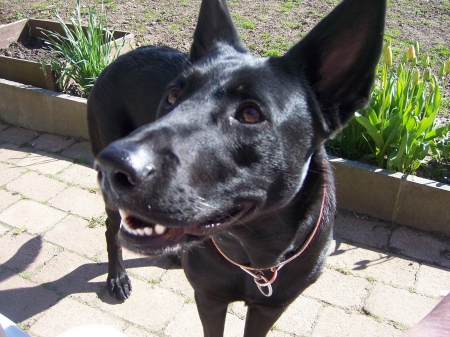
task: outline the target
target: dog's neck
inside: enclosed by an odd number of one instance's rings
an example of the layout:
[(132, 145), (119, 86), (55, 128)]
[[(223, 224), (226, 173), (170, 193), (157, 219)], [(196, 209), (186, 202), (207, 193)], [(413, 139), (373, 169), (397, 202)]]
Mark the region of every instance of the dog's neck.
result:
[[(275, 215), (270, 213), (246, 223), (234, 226), (228, 231), (214, 236), (215, 241), (220, 250), (230, 259), (238, 264), (257, 269), (268, 269), (288, 259), (298, 251), (314, 229), (326, 201), (323, 199), (326, 189), (328, 178), (327, 168), (324, 168), (326, 154), (320, 149), (312, 157), (306, 177), (302, 186), (291, 203), (285, 207), (283, 213)], [(312, 209), (313, 211), (305, 214), (304, 209)], [(292, 213), (299, 217), (292, 217)]]

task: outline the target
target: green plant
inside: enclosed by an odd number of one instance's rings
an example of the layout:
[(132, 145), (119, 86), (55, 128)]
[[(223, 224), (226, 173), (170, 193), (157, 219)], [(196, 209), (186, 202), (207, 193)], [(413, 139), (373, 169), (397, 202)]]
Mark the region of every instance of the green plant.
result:
[(44, 38), (52, 53), (42, 61), (43, 70), (45, 64), (49, 62), (52, 69), (61, 75), (57, 82), (64, 88), (67, 88), (72, 80), (80, 86), (83, 92), (83, 96), (88, 95), (96, 80), (104, 68), (116, 58), (117, 58), (125, 42), (124, 38), (122, 46), (117, 46), (114, 37), (114, 31), (107, 26), (106, 16), (102, 17), (97, 17), (96, 13), (88, 6), (88, 24), (85, 31), (82, 26), (82, 18), (80, 0), (77, 0), (75, 13), (70, 16), (71, 28), (65, 23), (56, 11), (56, 20), (60, 23), (65, 35), (42, 29)]
[[(450, 131), (450, 125), (440, 126), (437, 119), (441, 98), (439, 83), (437, 77), (431, 74), (429, 57), (426, 53), (419, 59), (419, 44), (411, 45), (397, 68), (392, 65), (392, 53), (389, 40), (383, 50), (383, 62), (379, 66), (377, 72), (378, 76), (372, 89), (370, 104), (364, 109), (355, 113), (355, 118), (330, 145), (331, 149), (338, 147), (343, 151), (351, 149), (351, 155), (367, 155), (375, 158), (379, 167), (413, 174), (429, 155), (439, 156), (448, 153), (448, 142), (444, 136)], [(444, 86), (450, 71), (450, 60), (443, 66)]]

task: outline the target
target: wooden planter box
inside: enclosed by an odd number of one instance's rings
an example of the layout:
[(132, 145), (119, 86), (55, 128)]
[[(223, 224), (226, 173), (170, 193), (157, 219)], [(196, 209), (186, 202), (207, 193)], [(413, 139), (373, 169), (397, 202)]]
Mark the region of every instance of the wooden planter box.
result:
[[(25, 60), (4, 56), (0, 56), (0, 78), (33, 86), (54, 91), (59, 91), (56, 82), (59, 76), (51, 70), (49, 66), (45, 66), (45, 75), (39, 62)], [(44, 37), (39, 28), (57, 32), (64, 36), (64, 31), (58, 22), (46, 20), (28, 19), (23, 20), (0, 26), (0, 48), (6, 47), (11, 43), (17, 41), (24, 41), (31, 37)], [(121, 50), (122, 54), (131, 50), (134, 43), (134, 35), (129, 33), (120, 31), (115, 31), (114, 37), (115, 37), (117, 46), (124, 46)], [(72, 25), (67, 26), (72, 28)]]

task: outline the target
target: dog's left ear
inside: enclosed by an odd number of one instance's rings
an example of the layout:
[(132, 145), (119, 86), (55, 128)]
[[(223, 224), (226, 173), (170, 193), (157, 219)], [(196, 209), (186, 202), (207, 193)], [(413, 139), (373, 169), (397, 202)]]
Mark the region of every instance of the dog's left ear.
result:
[(315, 102), (309, 103), (319, 105), (324, 133), (323, 137), (328, 138), (341, 129), (353, 116), (355, 111), (364, 107), (368, 101), (376, 67), (379, 60), (382, 48), (385, 19), (386, 0), (344, 0), (306, 36), (283, 56), (279, 60), (287, 71), (301, 77), (305, 76), (308, 83), (314, 92)]
[(204, 56), (219, 43), (224, 43), (229, 45), (240, 52), (247, 52), (247, 48), (239, 36), (230, 14), (225, 0), (203, 0), (201, 6), (199, 14), (198, 21), (194, 35), (189, 57), (189, 61), (193, 63)]

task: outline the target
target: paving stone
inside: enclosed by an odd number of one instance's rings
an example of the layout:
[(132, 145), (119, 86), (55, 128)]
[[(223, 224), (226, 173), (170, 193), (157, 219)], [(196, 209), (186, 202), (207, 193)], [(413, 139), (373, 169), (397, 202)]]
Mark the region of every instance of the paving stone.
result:
[(152, 333), (134, 326), (130, 326), (126, 329), (125, 329), (123, 333), (128, 337), (158, 337), (158, 336)]
[(228, 313), (226, 317), (225, 327), (224, 332), (224, 336), (238, 337), (242, 336), (244, 331), (245, 325), (245, 320), (239, 318), (232, 314)]
[[(164, 257), (151, 257), (130, 251), (126, 249), (123, 249), (123, 257), (126, 268), (130, 276), (135, 276), (136, 278), (140, 278), (153, 283), (155, 282), (159, 284), (161, 278), (173, 264), (165, 261), (168, 260)], [(99, 262), (108, 263), (108, 257), (107, 253), (106, 248), (98, 254), (96, 256)], [(106, 239), (105, 242), (106, 247)], [(104, 234), (103, 237), (104, 240)]]
[(244, 320), (246, 316), (247, 312), (247, 308), (244, 302), (240, 301), (236, 302), (234, 302), (229, 304), (228, 308), (228, 312), (232, 313), (233, 314), (242, 320)]
[(341, 309), (330, 307), (326, 307), (321, 313), (314, 328), (314, 330), (311, 336), (314, 337), (352, 337), (356, 336), (373, 337), (392, 337), (401, 335), (402, 331), (386, 323), (380, 323), (370, 317), (357, 313), (347, 313)]
[(83, 217), (89, 219), (93, 217), (97, 217), (104, 212), (104, 204), (103, 199), (101, 195), (96, 193), (91, 193), (81, 188), (72, 186), (63, 191), (57, 195), (53, 198), (49, 200), (49, 203), (56, 208), (64, 210)]
[[(87, 299), (79, 294), (89, 293), (95, 294), (104, 289), (105, 285), (104, 280), (106, 280), (107, 267), (106, 264), (98, 264), (68, 251), (64, 250), (48, 262), (34, 274), (31, 276), (31, 280), (39, 284), (45, 283), (48, 287), (57, 291), (66, 296), (69, 295), (73, 298)], [(95, 296), (87, 297), (92, 300)], [(102, 276), (102, 281), (97, 277)]]
[(29, 155), (28, 150), (20, 147), (14, 144), (4, 143), (6, 144), (0, 144), (0, 162), (16, 163), (22, 159)]
[(91, 305), (99, 308), (104, 311), (115, 315), (151, 331), (161, 331), (170, 322), (178, 318), (178, 315), (185, 302), (184, 298), (166, 290), (137, 279), (133, 279), (133, 292), (130, 298), (123, 302), (118, 301), (109, 295), (107, 291), (101, 292), (98, 298), (95, 298)]
[(360, 219), (350, 212), (338, 211), (338, 215), (335, 220), (334, 227), (334, 234), (335, 238), (343, 238), (352, 242), (361, 243), (368, 246), (383, 248), (387, 247), (390, 234), (391, 233), (388, 229), (385, 222), (378, 221), (376, 220)]
[(397, 322), (409, 327), (419, 322), (424, 317), (438, 304), (439, 300), (412, 293), (407, 290), (396, 288), (378, 283), (375, 285), (366, 301), (364, 308), (365, 310), (374, 316), (378, 316), (385, 319)]
[(58, 297), (56, 293), (41, 286), (39, 286), (30, 281), (8, 271), (3, 271), (0, 275), (0, 312), (11, 320), (16, 323), (21, 323), (24, 325), (29, 322), (33, 322), (40, 316), (42, 312), (53, 306), (58, 301)]
[(63, 180), (87, 189), (99, 189), (97, 181), (97, 172), (91, 168), (76, 164), (74, 164), (56, 176)]
[(99, 226), (92, 228), (89, 227), (89, 222), (83, 219), (70, 215), (57, 224), (49, 231), (45, 234), (44, 239), (51, 242), (82, 255), (86, 255), (87, 257), (92, 258), (96, 254), (107, 249), (104, 234), (106, 228)]
[(33, 140), (30, 144), (32, 147), (40, 150), (44, 150), (48, 152), (56, 152), (61, 151), (65, 149), (71, 145), (76, 141), (73, 137), (61, 136), (46, 133), (41, 135), (37, 138)]
[(53, 197), (65, 189), (67, 185), (58, 181), (39, 174), (35, 172), (27, 172), (15, 180), (6, 185), (6, 189), (17, 192), (29, 198), (39, 201), (46, 201)]
[(62, 152), (63, 155), (76, 159), (81, 159), (89, 164), (93, 164), (94, 160), (94, 157), (91, 151), (90, 143), (87, 141), (83, 141), (74, 144)]
[(317, 301), (301, 296), (292, 303), (275, 324), (276, 329), (292, 334), (309, 336), (311, 334), (313, 326), (320, 312), (323, 308), (322, 304)]
[(267, 337), (289, 337), (293, 335), (286, 333), (272, 329), (272, 331), (271, 329), (267, 335)]
[(37, 268), (47, 263), (50, 259), (58, 254), (58, 248), (52, 245), (44, 242), (40, 236), (34, 236), (27, 233), (16, 234), (12, 231), (0, 238), (0, 265), (13, 270), (18, 273), (23, 272), (27, 272), (27, 274), (35, 272)]
[(0, 133), (0, 141), (4, 141), (10, 143), (16, 144), (17, 145), (21, 144), (26, 143), (35, 138), (39, 135), (36, 131), (30, 130), (25, 129), (17, 127), (11, 127), (4, 130)]
[(163, 288), (182, 295), (186, 298), (194, 299), (194, 291), (192, 287), (188, 281), (182, 269), (171, 269), (166, 272), (163, 276), (159, 285), (159, 286)]
[(32, 153), (27, 157), (17, 162), (17, 166), (21, 167), (25, 167), (32, 170), (40, 172), (44, 174), (54, 175), (58, 173), (66, 168), (72, 164), (64, 158), (60, 156), (52, 154), (41, 152)]
[(10, 229), (0, 223), (0, 236), (4, 235), (5, 233), (9, 232)]
[(0, 173), (1, 171), (0, 178), (0, 186), (6, 185), (8, 183), (16, 179), (26, 172), (26, 170), (25, 169), (6, 164), (0, 163)]
[(0, 211), (4, 210), (5, 209), (9, 206), (18, 201), (21, 197), (20, 195), (16, 193), (12, 193), (9, 191), (1, 190), (0, 188)]
[(325, 269), (323, 274), (319, 278), (317, 282), (312, 285), (303, 292), (303, 295), (325, 301), (325, 302), (342, 307), (359, 309), (362, 305), (363, 299), (367, 296), (367, 292), (371, 285), (367, 280), (352, 276), (353, 275), (345, 275), (334, 270), (329, 269)]
[(66, 216), (66, 213), (30, 200), (21, 200), (0, 213), (0, 220), (14, 227), (21, 228), (26, 228), (28, 232), (32, 233), (41, 234), (52, 227)]
[(419, 263), (399, 258), (391, 254), (375, 251), (333, 241), (330, 247), (329, 254), (327, 258), (326, 263), (336, 268), (346, 268), (353, 274), (364, 278), (369, 277), (382, 282), (403, 287), (411, 287), (415, 285), (416, 277), (419, 270)]
[(172, 320), (164, 330), (164, 334), (169, 337), (190, 336), (202, 336), (203, 332), (202, 325), (198, 314), (197, 307), (195, 303), (186, 303), (181, 310), (177, 315), (174, 320)]
[(105, 313), (98, 309), (93, 308), (69, 298), (65, 298), (45, 312), (43, 316), (34, 324), (30, 327), (30, 332), (42, 336), (54, 336), (76, 327), (92, 324), (102, 324), (114, 327), (120, 331), (124, 331), (128, 326), (126, 322), (111, 315)]
[[(164, 330), (164, 334), (171, 337), (186, 336), (203, 336), (203, 330), (196, 306), (194, 303), (186, 303), (183, 307), (174, 320), (172, 320)], [(233, 315), (228, 314), (226, 318), (224, 333), (224, 336), (231, 337), (239, 337), (243, 335), (245, 322)]]
[(421, 265), (420, 270), (418, 274), (418, 279), (416, 288), (419, 293), (429, 296), (439, 298), (447, 295), (450, 291), (450, 270), (441, 268), (426, 266), (428, 265)]
[(434, 235), (416, 230), (402, 227), (395, 230), (392, 235), (390, 243), (391, 247), (397, 250), (403, 254), (420, 260), (429, 262), (446, 268), (450, 268), (450, 256), (449, 242), (444, 239), (441, 239)]

